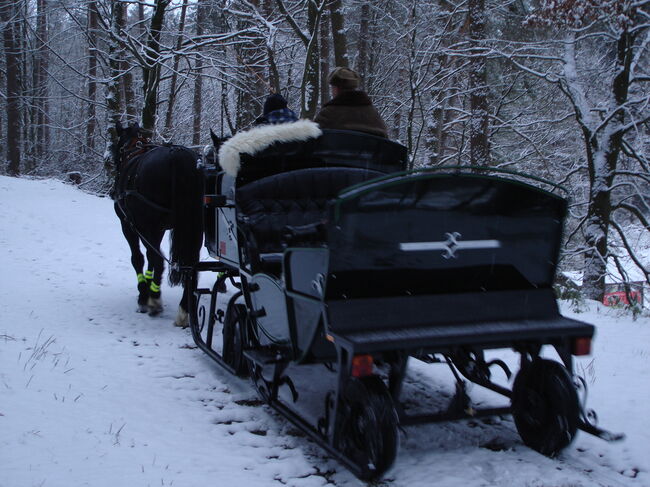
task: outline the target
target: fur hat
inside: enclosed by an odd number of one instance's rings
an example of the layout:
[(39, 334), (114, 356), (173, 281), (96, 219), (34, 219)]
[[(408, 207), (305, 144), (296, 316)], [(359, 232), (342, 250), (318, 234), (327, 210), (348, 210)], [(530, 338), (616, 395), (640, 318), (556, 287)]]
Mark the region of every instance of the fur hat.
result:
[(276, 93), (268, 96), (265, 101), (263, 109), (263, 114), (266, 115), (271, 112), (277, 110), (286, 109), (288, 105), (286, 99), (280, 94)]
[(329, 84), (345, 89), (356, 89), (359, 85), (360, 81), (360, 77), (354, 70), (344, 67), (336, 67), (330, 74), (328, 79)]

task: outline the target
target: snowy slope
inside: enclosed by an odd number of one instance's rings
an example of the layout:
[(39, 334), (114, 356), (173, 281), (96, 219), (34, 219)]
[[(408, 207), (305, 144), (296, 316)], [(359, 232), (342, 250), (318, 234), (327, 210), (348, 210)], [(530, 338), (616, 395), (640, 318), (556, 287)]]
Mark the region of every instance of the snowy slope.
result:
[[(189, 331), (171, 326), (181, 290), (162, 287), (166, 308), (161, 318), (135, 313), (135, 276), (111, 201), (89, 195), (55, 181), (40, 181), (0, 177), (0, 487), (150, 486), (362, 485), (357, 479), (259, 401), (248, 382), (222, 372), (194, 346)], [(539, 487), (598, 486), (650, 486), (650, 375), (650, 317), (632, 318), (594, 303), (588, 312), (570, 315), (598, 325), (594, 354), (577, 363), (591, 386), (589, 405), (596, 409), (604, 426), (627, 434), (626, 441), (610, 444), (582, 433), (558, 459), (548, 459), (523, 446), (509, 417), (406, 428), (396, 462), (379, 485), (402, 486), (516, 486)], [(447, 369), (413, 362), (406, 385), (409, 401), (432, 408), (445, 406), (454, 387)], [(478, 403), (500, 405), (504, 400), (476, 387), (470, 393)], [(499, 355), (514, 364), (514, 355), (506, 351)], [(321, 368), (316, 378), (328, 373)]]

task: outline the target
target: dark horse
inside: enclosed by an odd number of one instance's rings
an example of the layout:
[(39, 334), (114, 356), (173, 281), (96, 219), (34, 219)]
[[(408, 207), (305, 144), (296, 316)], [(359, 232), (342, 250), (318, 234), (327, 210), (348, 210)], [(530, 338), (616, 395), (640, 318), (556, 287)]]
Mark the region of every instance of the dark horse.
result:
[[(198, 155), (190, 149), (180, 146), (163, 146), (150, 144), (141, 134), (137, 123), (124, 128), (118, 123), (116, 127), (118, 139), (113, 155), (116, 166), (116, 177), (113, 195), (115, 212), (120, 219), (122, 230), (131, 250), (131, 261), (137, 276), (138, 286), (138, 311), (155, 316), (163, 310), (160, 291), (165, 259), (160, 249), (160, 244), (166, 230), (171, 230), (170, 263), (169, 281), (172, 286), (182, 283), (182, 271), (198, 262), (203, 235), (202, 208), (203, 182), (201, 173), (197, 165)], [(188, 289), (184, 290), (175, 322), (176, 326), (187, 326), (187, 299)], [(148, 270), (144, 271), (144, 257), (140, 250), (140, 240), (146, 249)]]

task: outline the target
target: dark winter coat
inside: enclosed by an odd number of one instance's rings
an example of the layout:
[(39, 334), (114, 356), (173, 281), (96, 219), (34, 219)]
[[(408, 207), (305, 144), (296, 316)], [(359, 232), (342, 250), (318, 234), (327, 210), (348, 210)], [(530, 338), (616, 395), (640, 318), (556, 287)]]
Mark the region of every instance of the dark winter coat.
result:
[(319, 124), (321, 128), (334, 129), (351, 130), (363, 132), (378, 136), (387, 137), (387, 128), (384, 122), (368, 96), (365, 92), (356, 90), (344, 91), (324, 105), (316, 116), (314, 121)]

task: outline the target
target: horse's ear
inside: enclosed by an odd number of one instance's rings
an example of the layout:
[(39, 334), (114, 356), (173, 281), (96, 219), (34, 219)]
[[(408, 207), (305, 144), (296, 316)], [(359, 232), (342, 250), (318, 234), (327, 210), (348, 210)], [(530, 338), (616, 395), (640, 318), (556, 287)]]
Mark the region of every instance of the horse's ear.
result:
[(134, 131), (138, 132), (140, 131), (140, 127), (138, 123), (139, 122), (132, 122), (130, 129), (131, 127)]
[(215, 150), (218, 150), (223, 143), (225, 139), (223, 139), (219, 137), (214, 133), (212, 129), (210, 129), (210, 134)]

